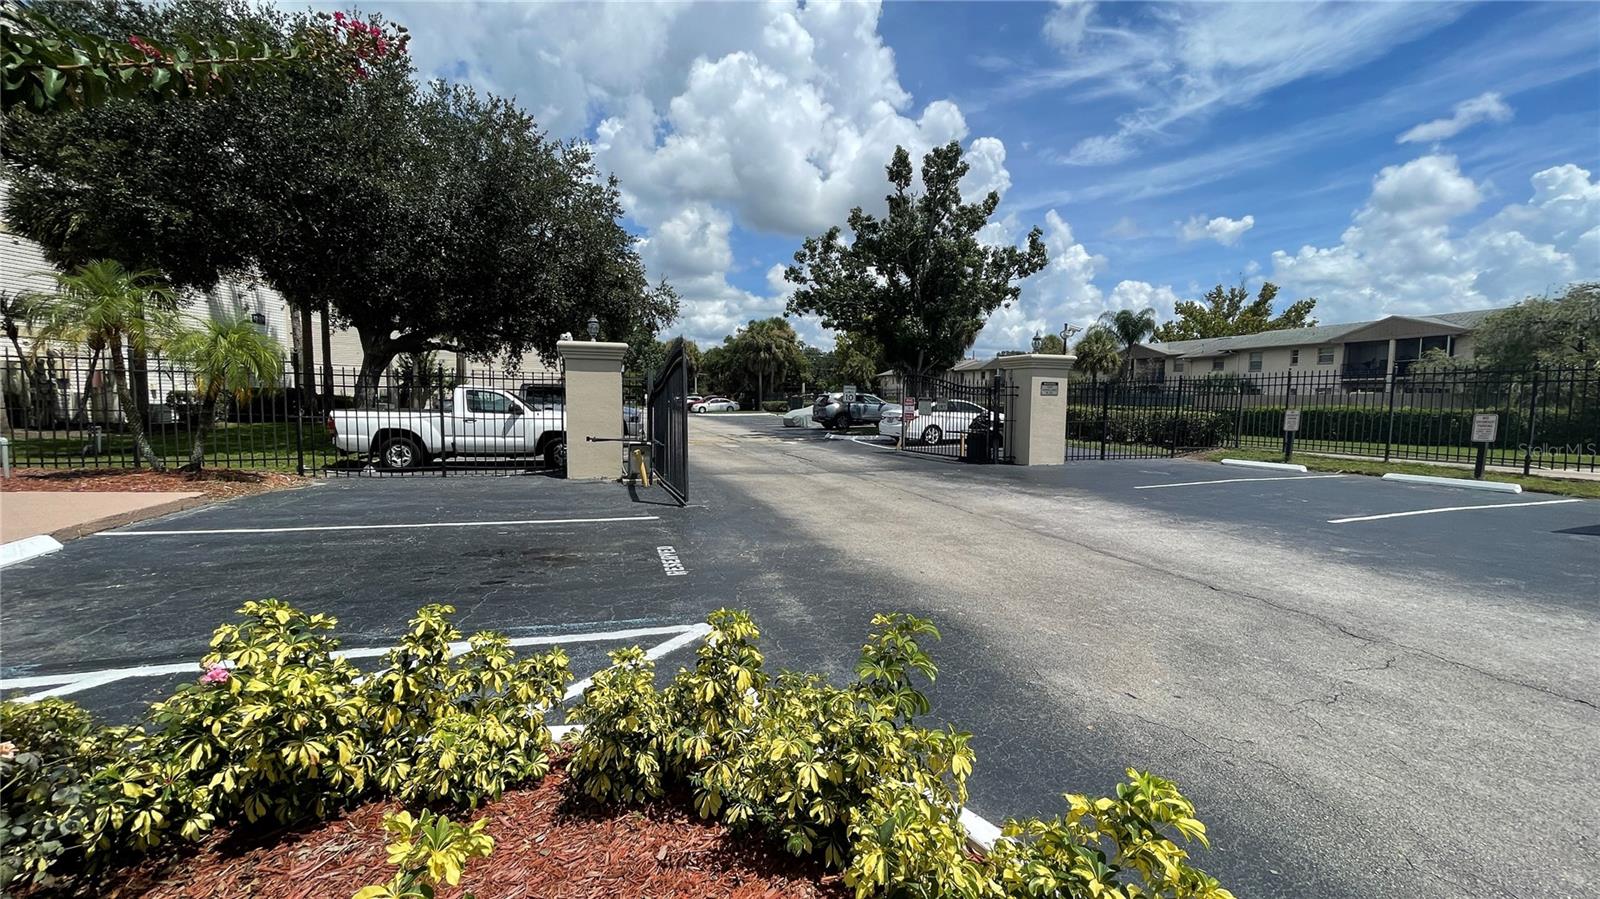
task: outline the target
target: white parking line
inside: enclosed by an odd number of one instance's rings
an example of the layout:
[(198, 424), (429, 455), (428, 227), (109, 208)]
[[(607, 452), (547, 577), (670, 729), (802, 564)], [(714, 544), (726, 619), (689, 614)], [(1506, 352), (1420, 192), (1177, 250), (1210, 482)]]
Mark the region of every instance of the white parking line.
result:
[(239, 534), (255, 534), (398, 529), (454, 528), (627, 522), (659, 520), (658, 516), (632, 516), (624, 517), (479, 521), (354, 525), (302, 526), (270, 528), (233, 528), (177, 530), (127, 530), (102, 532), (93, 536), (122, 537)]
[(1347, 476), (1339, 474), (1324, 474), (1320, 475), (1256, 477), (1248, 478), (1235, 478), (1135, 486), (1133, 489), (1140, 490), (1195, 486), (1214, 484), (1224, 484), (1246, 482), (1284, 481), (1339, 478)]
[[(46, 686), (52, 688), (20, 697), (19, 701), (30, 702), (54, 696), (70, 695), (120, 680), (199, 673), (198, 662), (135, 666), (80, 672), (0, 678), (0, 691)], [(708, 625), (702, 623), (691, 625), (672, 625), (587, 633), (542, 635), (512, 638), (507, 642), (513, 647), (589, 642), (615, 642), (655, 636), (667, 636), (671, 638), (647, 651), (649, 658), (656, 659), (703, 637), (710, 629)], [(393, 647), (372, 647), (338, 651), (335, 655), (348, 659), (382, 657)], [(470, 648), (467, 640), (449, 644), (452, 655)], [(581, 684), (585, 687), (591, 682), (586, 678)], [(569, 690), (569, 697), (577, 694)]]
[(1339, 524), (1443, 513), (1537, 506), (1576, 503), (1583, 501), (1580, 499), (1560, 499), (1541, 501), (1473, 505), (1445, 507), (1333, 519), (1327, 522), (1331, 524)]

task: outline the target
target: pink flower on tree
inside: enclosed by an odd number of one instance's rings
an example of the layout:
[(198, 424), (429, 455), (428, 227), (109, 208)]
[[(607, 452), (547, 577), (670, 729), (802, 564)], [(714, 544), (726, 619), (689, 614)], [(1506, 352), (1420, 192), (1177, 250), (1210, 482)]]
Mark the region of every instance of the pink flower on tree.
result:
[(230, 680), (231, 675), (228, 669), (222, 665), (218, 664), (209, 667), (205, 673), (200, 677), (199, 682), (205, 685), (226, 684)]

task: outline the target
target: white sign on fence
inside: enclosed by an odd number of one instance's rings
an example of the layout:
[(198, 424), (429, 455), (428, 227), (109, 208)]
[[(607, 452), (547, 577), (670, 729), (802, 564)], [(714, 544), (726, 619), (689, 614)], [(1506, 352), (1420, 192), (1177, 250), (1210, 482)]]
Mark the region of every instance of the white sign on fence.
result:
[(1498, 429), (1498, 413), (1482, 413), (1474, 415), (1471, 436), (1471, 442), (1492, 443), (1496, 441)]
[(1300, 428), (1300, 420), (1301, 414), (1300, 410), (1291, 409), (1285, 411), (1284, 415), (1283, 428), (1283, 432), (1297, 432)]

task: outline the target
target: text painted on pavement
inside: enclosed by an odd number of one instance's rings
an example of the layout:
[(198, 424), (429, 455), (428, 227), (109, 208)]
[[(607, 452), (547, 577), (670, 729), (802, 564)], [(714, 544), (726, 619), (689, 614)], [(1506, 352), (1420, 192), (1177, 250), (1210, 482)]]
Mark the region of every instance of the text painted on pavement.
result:
[(674, 547), (670, 546), (658, 546), (657, 551), (666, 576), (681, 576), (687, 574), (687, 570), (682, 563)]

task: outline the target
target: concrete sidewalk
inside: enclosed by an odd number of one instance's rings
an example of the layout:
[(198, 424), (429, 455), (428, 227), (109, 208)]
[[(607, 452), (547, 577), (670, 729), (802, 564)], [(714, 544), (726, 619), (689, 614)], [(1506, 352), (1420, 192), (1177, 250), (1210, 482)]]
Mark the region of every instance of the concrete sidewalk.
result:
[(63, 541), (110, 528), (186, 509), (209, 502), (204, 493), (197, 492), (0, 491), (0, 544), (38, 535), (48, 535)]

